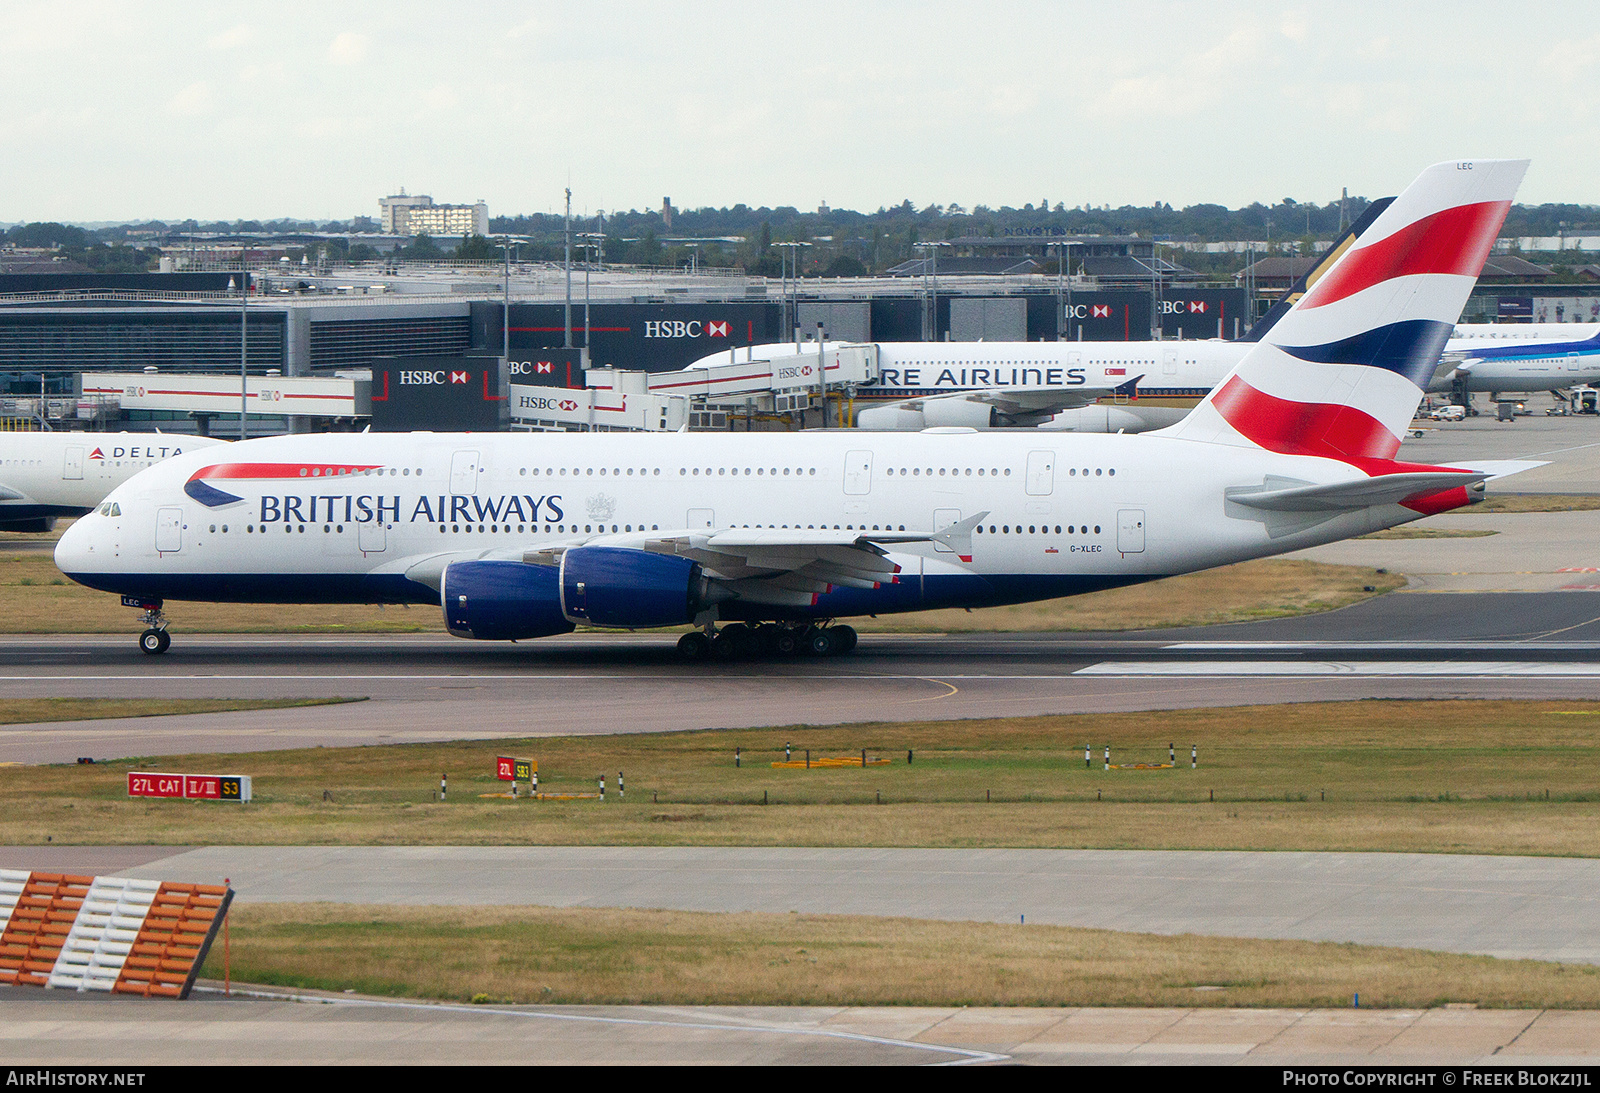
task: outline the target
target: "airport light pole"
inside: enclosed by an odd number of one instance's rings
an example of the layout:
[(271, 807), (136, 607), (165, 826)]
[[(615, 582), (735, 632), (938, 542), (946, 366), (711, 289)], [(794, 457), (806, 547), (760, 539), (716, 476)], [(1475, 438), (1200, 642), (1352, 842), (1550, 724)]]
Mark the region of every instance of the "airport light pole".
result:
[(503, 235), (502, 240), (504, 263), (504, 296), (502, 326), (503, 330), (503, 357), (509, 370), (509, 321), (510, 293), (510, 240), (509, 235)]
[[(913, 244), (914, 248), (924, 253), (923, 273), (926, 320), (924, 326), (924, 341), (937, 341), (937, 256), (939, 249), (950, 245), (945, 241), (932, 241)], [(931, 269), (931, 291), (930, 288), (930, 267)]]
[(247, 440), (247, 311), (249, 275), (247, 269), (241, 268), (240, 283), (241, 316), (240, 395), (239, 440)]
[(1161, 323), (1159, 278), (1157, 266), (1157, 243), (1152, 233), (1150, 270), (1152, 279), (1152, 295), (1151, 336), (1152, 340), (1160, 341), (1162, 332)]
[(584, 250), (584, 337), (583, 348), (586, 355), (590, 347), (591, 326), (590, 319), (591, 314), (590, 307), (591, 296), (590, 289), (590, 270), (593, 264), (593, 254), (598, 246), (603, 254), (603, 232), (585, 232), (578, 235)]
[[(811, 247), (811, 243), (798, 241), (786, 241), (772, 244), (787, 251), (788, 259), (787, 264), (784, 268), (785, 276), (783, 287), (783, 318), (785, 325), (785, 340), (793, 336), (798, 342), (798, 254), (799, 248)], [(789, 272), (792, 268), (794, 304), (790, 305), (790, 289)]]
[(1067, 340), (1071, 340), (1072, 312), (1070, 258), (1072, 244), (1065, 240), (1058, 242), (1058, 307), (1062, 308), (1063, 322)]
[(922, 327), (922, 337), (924, 341), (932, 340), (930, 319), (931, 311), (928, 305), (929, 297), (929, 250), (930, 244), (922, 243), (915, 243), (912, 248), (922, 253), (922, 263), (921, 270), (924, 311)]
[(565, 298), (564, 321), (564, 347), (568, 349), (572, 348), (572, 319), (571, 260), (572, 241), (571, 224), (571, 190), (568, 186), (565, 191), (566, 199), (564, 222), (564, 240)]

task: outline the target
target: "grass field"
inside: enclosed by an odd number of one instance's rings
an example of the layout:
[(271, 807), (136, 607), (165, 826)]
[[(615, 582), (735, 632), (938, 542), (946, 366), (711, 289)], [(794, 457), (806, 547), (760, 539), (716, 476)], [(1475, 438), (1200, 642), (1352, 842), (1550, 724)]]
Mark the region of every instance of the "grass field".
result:
[(1492, 530), (1471, 530), (1406, 526), (1355, 537), (1361, 539), (1391, 540), (1404, 539), (1476, 538), (1491, 536), (1499, 533)]
[[(1356, 850), (1595, 855), (1600, 804), (1600, 702), (1366, 701), (1166, 712), (573, 737), (178, 757), (81, 766), (0, 769), (0, 843), (269, 844), (493, 844), (941, 846)], [(247, 807), (126, 799), (125, 771), (149, 767), (229, 769), (254, 776), (255, 801)], [(493, 777), (497, 753), (536, 759), (544, 791), (592, 791), (603, 772), (612, 790), (607, 801), (529, 801), (479, 797), (506, 788)], [(802, 756), (869, 754), (893, 760), (885, 766), (809, 770), (773, 769), (787, 742)], [(1179, 769), (1102, 771), (1104, 744), (1112, 744), (1112, 763), (1166, 762), (1169, 741), (1179, 748)], [(451, 775), (448, 803), (433, 800), (441, 771)], [(614, 775), (626, 772), (627, 800), (617, 800)], [(1199, 769), (1188, 770), (1189, 745), (1198, 746)]]
[(1545, 512), (1586, 511), (1600, 508), (1600, 495), (1564, 494), (1523, 494), (1490, 492), (1483, 501), (1477, 504), (1449, 511), (1440, 515), (1479, 515), (1499, 513)]
[[(1357, 992), (1364, 1007), (1425, 1007), (1457, 1002), (1508, 1008), (1593, 1008), (1600, 1004), (1600, 968), (1345, 944), (1128, 934), (1102, 930), (847, 916), (511, 907), (443, 908), (316, 904), (236, 904), (231, 914), (231, 972), (236, 982), (457, 1001), (584, 1004), (1104, 1006), (1347, 1007)], [(222, 979), (221, 945), (214, 946), (203, 974)]]
[(0, 699), (0, 724), (10, 725), (79, 720), (141, 717), (290, 708), (344, 703), (361, 699), (115, 699), (46, 698), (42, 699)]
[[(1237, 621), (1314, 612), (1340, 607), (1404, 585), (1404, 578), (1359, 567), (1280, 559), (1248, 562), (1141, 586), (1012, 607), (928, 612), (859, 620), (861, 630), (901, 632), (1127, 629)], [(120, 606), (118, 597), (84, 588), (62, 576), (48, 553), (0, 553), (0, 604), (10, 633), (136, 633), (139, 612)], [(442, 616), (437, 606), (259, 605), (172, 602), (167, 609), (176, 633), (319, 633), (444, 632)]]

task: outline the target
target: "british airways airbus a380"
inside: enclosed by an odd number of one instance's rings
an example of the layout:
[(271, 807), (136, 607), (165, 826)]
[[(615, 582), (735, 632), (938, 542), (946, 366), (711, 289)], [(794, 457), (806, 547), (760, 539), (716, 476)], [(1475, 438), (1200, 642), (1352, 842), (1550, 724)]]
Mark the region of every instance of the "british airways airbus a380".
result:
[(686, 658), (800, 647), (819, 653), (849, 650), (855, 633), (835, 620), (863, 614), (1022, 602), (1117, 586), (1294, 550), (1381, 529), (1469, 503), (1470, 494), (1506, 465), (1435, 466), (1396, 462), (1398, 446), (1525, 171), (1525, 161), (1461, 161), (1428, 168), (1196, 409), (1176, 426), (1137, 437), (939, 430), (918, 433), (682, 434), (364, 434), (275, 437), (179, 456), (128, 481), (63, 535), (55, 559), (67, 576), (146, 610), (145, 651), (163, 652), (168, 644), (162, 601), (440, 603), (450, 632), (465, 637), (514, 640), (568, 632), (578, 625), (624, 629), (694, 624), (679, 646)]

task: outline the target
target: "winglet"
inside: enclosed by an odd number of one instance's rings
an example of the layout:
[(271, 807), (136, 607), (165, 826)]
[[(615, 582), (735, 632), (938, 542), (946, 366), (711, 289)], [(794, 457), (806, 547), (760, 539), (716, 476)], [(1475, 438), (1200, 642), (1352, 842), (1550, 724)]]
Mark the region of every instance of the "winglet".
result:
[(973, 555), (972, 538), (974, 529), (991, 514), (989, 509), (972, 516), (935, 533), (930, 537), (933, 542), (946, 546), (965, 563), (971, 563)]

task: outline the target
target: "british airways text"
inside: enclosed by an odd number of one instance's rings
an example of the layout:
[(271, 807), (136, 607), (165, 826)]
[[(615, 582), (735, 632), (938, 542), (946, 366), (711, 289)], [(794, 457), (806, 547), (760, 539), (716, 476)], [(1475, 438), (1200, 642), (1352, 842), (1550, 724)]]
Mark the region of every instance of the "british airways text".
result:
[[(560, 521), (565, 518), (560, 496), (502, 495), (490, 497), (459, 495), (420, 496), (411, 508), (408, 523), (520, 522)], [(335, 521), (357, 523), (400, 521), (403, 502), (400, 495), (263, 495), (260, 500), (260, 523)]]

